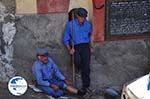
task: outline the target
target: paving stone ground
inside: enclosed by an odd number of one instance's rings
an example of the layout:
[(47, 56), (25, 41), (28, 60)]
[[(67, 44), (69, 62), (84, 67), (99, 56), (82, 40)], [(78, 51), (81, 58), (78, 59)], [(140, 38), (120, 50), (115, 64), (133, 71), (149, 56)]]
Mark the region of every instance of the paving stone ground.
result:
[[(0, 83), (0, 99), (51, 99), (50, 96), (47, 95), (43, 93), (36, 93), (32, 90), (31, 90), (29, 87), (27, 91), (24, 95), (17, 97), (18, 96), (14, 96), (8, 91), (7, 84), (8, 83)], [(94, 95), (86, 99), (106, 99), (104, 97), (99, 95), (100, 94), (94, 94)], [(67, 95), (68, 99), (81, 99), (83, 98), (73, 95)]]

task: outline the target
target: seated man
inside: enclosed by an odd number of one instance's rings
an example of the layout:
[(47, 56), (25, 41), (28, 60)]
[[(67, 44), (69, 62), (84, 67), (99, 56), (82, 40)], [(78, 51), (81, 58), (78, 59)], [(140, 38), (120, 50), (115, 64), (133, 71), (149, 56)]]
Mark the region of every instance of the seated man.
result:
[(73, 87), (69, 85), (69, 81), (66, 80), (66, 79), (59, 70), (57, 66), (49, 56), (48, 51), (44, 49), (39, 49), (37, 53), (37, 59), (34, 63), (32, 69), (32, 71), (38, 86), (42, 91), (54, 97), (58, 97), (63, 95), (65, 93), (62, 91), (67, 90), (72, 93), (80, 95), (82, 95), (85, 93), (81, 91), (80, 91)]

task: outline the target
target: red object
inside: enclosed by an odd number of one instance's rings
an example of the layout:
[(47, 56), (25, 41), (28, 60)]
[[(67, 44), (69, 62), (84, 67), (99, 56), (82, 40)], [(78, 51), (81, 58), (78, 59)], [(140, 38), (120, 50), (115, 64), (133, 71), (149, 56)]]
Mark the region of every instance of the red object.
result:
[(104, 37), (105, 27), (105, 0), (93, 0), (93, 18), (92, 22), (93, 26), (93, 41), (96, 42), (100, 42), (104, 41)]
[(37, 12), (40, 13), (48, 13), (48, 0), (37, 0)]
[(50, 13), (63, 12), (67, 12), (69, 7), (69, 1), (71, 0), (37, 0), (37, 9), (38, 13), (42, 13), (45, 14)]

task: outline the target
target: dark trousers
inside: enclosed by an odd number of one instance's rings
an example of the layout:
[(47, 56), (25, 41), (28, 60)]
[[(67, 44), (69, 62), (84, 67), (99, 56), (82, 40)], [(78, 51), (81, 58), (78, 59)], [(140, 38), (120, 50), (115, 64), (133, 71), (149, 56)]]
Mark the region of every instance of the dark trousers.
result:
[(90, 58), (91, 54), (90, 51), (90, 47), (88, 43), (85, 43), (81, 44), (75, 45), (75, 49), (74, 60), (75, 65), (80, 71), (81, 69), (82, 83), (83, 88), (85, 88), (85, 89), (89, 87), (90, 85)]

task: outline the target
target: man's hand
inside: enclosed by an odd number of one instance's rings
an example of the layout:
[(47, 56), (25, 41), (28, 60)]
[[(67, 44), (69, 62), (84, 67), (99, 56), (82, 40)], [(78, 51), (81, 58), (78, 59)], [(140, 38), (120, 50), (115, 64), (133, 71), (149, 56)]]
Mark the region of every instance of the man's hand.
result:
[(67, 85), (72, 85), (72, 82), (68, 80), (64, 80)]
[(51, 84), (51, 87), (55, 90), (53, 91), (58, 91), (59, 89), (59, 87), (57, 85), (53, 84)]
[(69, 50), (69, 54), (73, 55), (75, 51), (75, 50), (76, 49), (72, 48), (70, 49)]
[(95, 52), (94, 48), (90, 47), (90, 52), (93, 53)]

